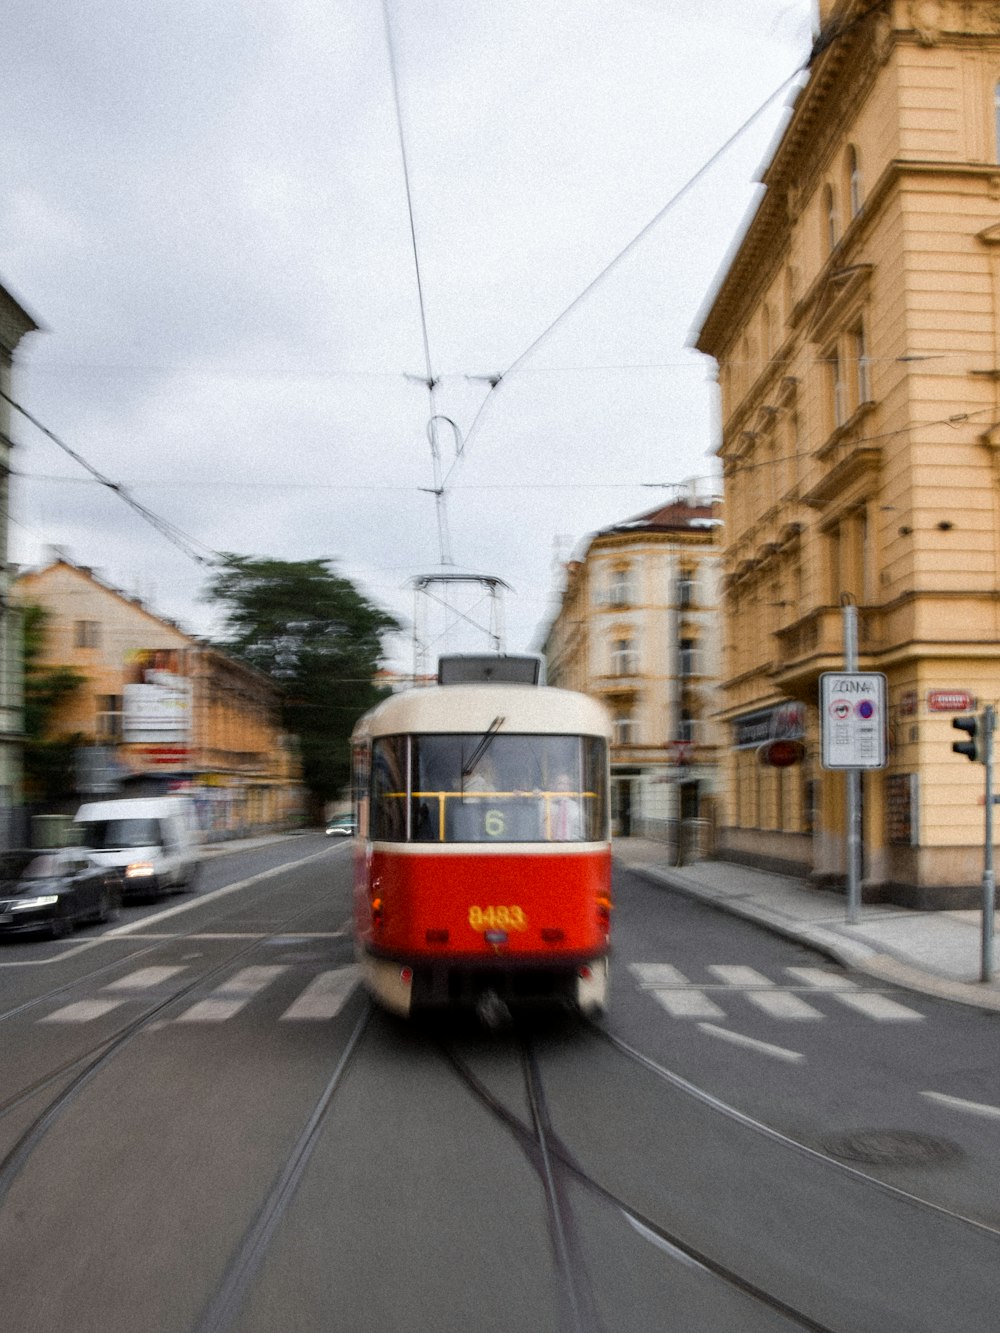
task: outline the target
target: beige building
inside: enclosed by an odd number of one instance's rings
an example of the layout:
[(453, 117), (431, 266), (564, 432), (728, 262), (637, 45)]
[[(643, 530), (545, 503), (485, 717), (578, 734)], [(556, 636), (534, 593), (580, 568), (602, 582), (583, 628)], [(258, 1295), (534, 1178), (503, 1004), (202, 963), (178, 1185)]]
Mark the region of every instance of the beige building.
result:
[(188, 793), (195, 799), (203, 829), (212, 837), (283, 826), (298, 816), (302, 807), (300, 768), (292, 741), (280, 728), (277, 690), (266, 676), (184, 633), (178, 626), (155, 615), (139, 601), (105, 584), (91, 570), (61, 558), (39, 571), (22, 574), (12, 588), (21, 605), (39, 605), (47, 611), (44, 663), (72, 667), (87, 680), (62, 706), (52, 728), (59, 735), (83, 734), (91, 742), (78, 752), (79, 795)]
[[(730, 730), (728, 798), (721, 838), (726, 855), (837, 879), (845, 874), (845, 775), (821, 768), (817, 678), (843, 665), (843, 603), (857, 606), (861, 670), (884, 672), (888, 680), (889, 767), (863, 777), (863, 892), (922, 906), (976, 903), (983, 862), (983, 768), (951, 752), (954, 716), (1000, 699), (1000, 13), (985, 0), (822, 0), (820, 33), (808, 78), (762, 180), (767, 190), (709, 307), (696, 345), (719, 362), (725, 497), (725, 720)], [(804, 716), (805, 762), (782, 770), (760, 765), (755, 742), (777, 715), (798, 703)]]
[(688, 496), (590, 536), (579, 559), (568, 564), (559, 608), (543, 642), (549, 683), (599, 697), (611, 711), (615, 727), (611, 761), (612, 805), (615, 832), (674, 840), (682, 821), (687, 832), (710, 820), (717, 791), (719, 740), (714, 689), (720, 668), (718, 601), (721, 507), (715, 500)]

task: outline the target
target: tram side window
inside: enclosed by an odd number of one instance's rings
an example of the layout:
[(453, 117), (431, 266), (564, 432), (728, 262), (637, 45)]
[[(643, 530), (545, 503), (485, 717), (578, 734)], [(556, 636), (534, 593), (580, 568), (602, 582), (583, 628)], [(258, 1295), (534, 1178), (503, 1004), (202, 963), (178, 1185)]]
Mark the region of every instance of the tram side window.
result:
[(384, 841), (403, 841), (406, 837), (406, 738), (399, 736), (377, 738), (372, 750), (371, 791), (371, 839)]
[(593, 794), (593, 798), (584, 803), (584, 818), (583, 839), (592, 841), (603, 840), (608, 836), (609, 800), (608, 789), (608, 754), (606, 741), (598, 737), (586, 737), (583, 743), (583, 786)]

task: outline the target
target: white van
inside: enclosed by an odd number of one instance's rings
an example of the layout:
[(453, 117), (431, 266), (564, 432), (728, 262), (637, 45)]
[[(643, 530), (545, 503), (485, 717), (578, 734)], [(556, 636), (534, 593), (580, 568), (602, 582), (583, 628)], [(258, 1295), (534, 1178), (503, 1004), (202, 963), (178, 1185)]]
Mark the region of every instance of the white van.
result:
[(123, 892), (127, 895), (155, 895), (193, 888), (200, 864), (197, 827), (191, 802), (183, 797), (120, 798), (82, 804), (75, 815), (72, 836), (75, 843), (89, 849), (92, 860), (100, 864), (119, 868), (123, 876)]

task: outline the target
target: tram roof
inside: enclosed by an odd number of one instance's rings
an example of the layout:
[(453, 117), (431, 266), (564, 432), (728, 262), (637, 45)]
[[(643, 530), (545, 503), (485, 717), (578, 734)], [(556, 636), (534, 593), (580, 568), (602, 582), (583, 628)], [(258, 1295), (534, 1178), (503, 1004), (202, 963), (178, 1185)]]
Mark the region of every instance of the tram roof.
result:
[(503, 732), (513, 733), (611, 736), (611, 720), (605, 705), (586, 695), (553, 687), (510, 684), (468, 684), (424, 687), (392, 695), (361, 718), (354, 729), (355, 740), (367, 736), (425, 732), (460, 733), (488, 730), (498, 716), (504, 717)]

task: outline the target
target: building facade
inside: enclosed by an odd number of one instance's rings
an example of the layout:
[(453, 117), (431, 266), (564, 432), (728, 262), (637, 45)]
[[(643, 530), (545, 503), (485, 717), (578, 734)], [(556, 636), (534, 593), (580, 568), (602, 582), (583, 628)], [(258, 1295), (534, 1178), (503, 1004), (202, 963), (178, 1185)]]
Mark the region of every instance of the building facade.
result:
[(43, 663), (74, 668), (86, 682), (61, 704), (51, 726), (58, 735), (79, 734), (87, 740), (77, 753), (76, 784), (78, 796), (149, 795), (184, 792), (194, 799), (203, 831), (210, 839), (287, 826), (299, 817), (303, 806), (299, 765), (293, 740), (281, 731), (277, 691), (267, 676), (188, 635), (134, 599), (102, 582), (91, 570), (61, 558), (39, 571), (22, 574), (12, 589), (21, 606), (38, 605), (47, 612)]
[[(974, 904), (983, 867), (983, 770), (951, 752), (954, 716), (998, 701), (1000, 674), (1000, 12), (984, 0), (823, 0), (811, 70), (762, 180), (766, 192), (705, 314), (697, 345), (719, 363), (726, 518), (723, 604), (726, 635), (723, 718), (728, 728), (728, 796), (719, 843), (727, 856), (838, 881), (847, 871), (844, 774), (822, 769), (817, 701), (820, 674), (844, 667), (844, 605), (856, 607), (860, 670), (886, 673), (888, 688), (889, 766), (862, 779), (863, 894), (925, 907)], [(805, 761), (780, 769), (759, 763), (758, 740), (790, 718)]]
[(17, 348), (23, 338), (38, 328), (33, 319), (4, 288), (0, 286), (0, 851), (23, 841), (24, 830), (17, 826), (17, 812), (22, 808), (22, 675), (20, 622), (16, 609), (11, 606), (8, 554), (8, 536), (12, 439), (11, 430), (12, 367)]
[(560, 605), (543, 642), (549, 683), (599, 697), (612, 713), (614, 731), (611, 761), (612, 805), (615, 832), (678, 841), (684, 831), (695, 831), (703, 841), (718, 792), (719, 729), (715, 720), (715, 686), (720, 668), (718, 600), (719, 595), (721, 506), (714, 500), (689, 496), (590, 536), (579, 558), (567, 564)]

